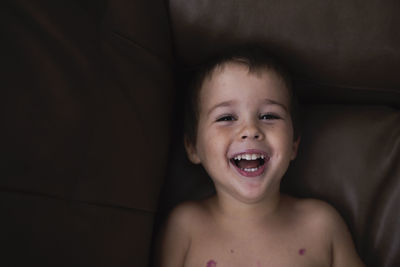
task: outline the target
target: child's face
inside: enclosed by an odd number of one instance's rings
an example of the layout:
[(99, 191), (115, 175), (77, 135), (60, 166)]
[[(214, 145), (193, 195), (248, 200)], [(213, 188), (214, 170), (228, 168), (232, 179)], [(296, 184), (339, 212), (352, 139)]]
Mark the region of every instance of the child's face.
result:
[(289, 107), (289, 93), (282, 80), (272, 71), (266, 69), (255, 73), (249, 73), (247, 66), (236, 63), (227, 63), (220, 67), (215, 69), (210, 77), (205, 80), (199, 94), (199, 115), (196, 145), (186, 144), (189, 157), (193, 163), (201, 163), (213, 180), (218, 194), (227, 194), (243, 202), (250, 203), (262, 200), (269, 194), (279, 192), (279, 182), (286, 171), (291, 160), (295, 158), (299, 141), (293, 142), (293, 130)]

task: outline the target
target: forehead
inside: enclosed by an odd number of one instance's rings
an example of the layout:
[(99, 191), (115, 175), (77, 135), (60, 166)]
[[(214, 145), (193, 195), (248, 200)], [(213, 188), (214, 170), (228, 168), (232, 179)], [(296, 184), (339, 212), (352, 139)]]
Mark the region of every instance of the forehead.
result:
[(282, 77), (274, 70), (270, 69), (267, 67), (260, 67), (250, 70), (248, 65), (235, 62), (228, 62), (214, 68), (208, 76), (204, 80), (199, 93), (199, 101), (200, 107), (207, 108), (207, 106), (215, 104), (217, 102), (222, 101), (233, 100), (242, 102), (252, 100), (254, 101), (266, 98), (283, 104), (289, 109), (290, 97), (288, 89)]

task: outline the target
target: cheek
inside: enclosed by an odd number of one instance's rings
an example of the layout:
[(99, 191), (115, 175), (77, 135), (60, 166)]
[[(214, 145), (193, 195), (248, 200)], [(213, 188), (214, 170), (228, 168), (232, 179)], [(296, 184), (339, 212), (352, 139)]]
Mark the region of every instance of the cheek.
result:
[(200, 134), (197, 145), (197, 150), (202, 157), (208, 157), (206, 158), (212, 157), (216, 155), (222, 155), (225, 151), (225, 149), (228, 138), (224, 133), (216, 129), (209, 129), (206, 131), (199, 131)]
[(271, 139), (272, 144), (275, 144), (275, 148), (279, 151), (276, 151), (277, 153), (286, 155), (291, 153), (292, 152), (293, 144), (293, 135), (290, 127), (275, 127), (274, 132), (273, 139)]

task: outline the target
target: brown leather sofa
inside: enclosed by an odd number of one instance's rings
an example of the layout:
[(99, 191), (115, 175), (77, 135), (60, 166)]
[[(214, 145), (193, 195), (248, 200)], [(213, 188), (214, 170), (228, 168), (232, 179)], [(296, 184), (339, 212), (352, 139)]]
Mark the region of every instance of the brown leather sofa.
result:
[(41, 0), (35, 1), (7, 0), (0, 3), (1, 102), (0, 225), (0, 266), (149, 266), (152, 237), (170, 208), (183, 200), (203, 197), (212, 193), (212, 186), (203, 171), (186, 160), (181, 141), (182, 89), (179, 84), (182, 69), (194, 66), (210, 55), (233, 45), (256, 41), (281, 57), (294, 73), (296, 90), (304, 107), (304, 123), (300, 153), (283, 180), (283, 190), (298, 196), (320, 198), (335, 206), (349, 226), (359, 253), (367, 266), (386, 267), (400, 266), (400, 36), (400, 3), (396, 0), (301, 1), (233, 0), (210, 1), (188, 0), (152, 1), (139, 0), (63, 1)]

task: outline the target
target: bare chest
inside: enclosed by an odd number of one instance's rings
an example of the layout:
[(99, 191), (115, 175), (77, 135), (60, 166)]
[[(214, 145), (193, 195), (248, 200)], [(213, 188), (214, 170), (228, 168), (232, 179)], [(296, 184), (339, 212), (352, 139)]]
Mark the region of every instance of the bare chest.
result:
[(206, 231), (198, 235), (193, 237), (192, 242), (185, 261), (185, 267), (294, 267), (319, 267), (330, 266), (330, 252), (329, 245), (311, 234), (286, 231), (282, 233), (278, 231), (271, 233), (266, 232), (234, 235), (236, 234), (222, 234), (211, 231)]

